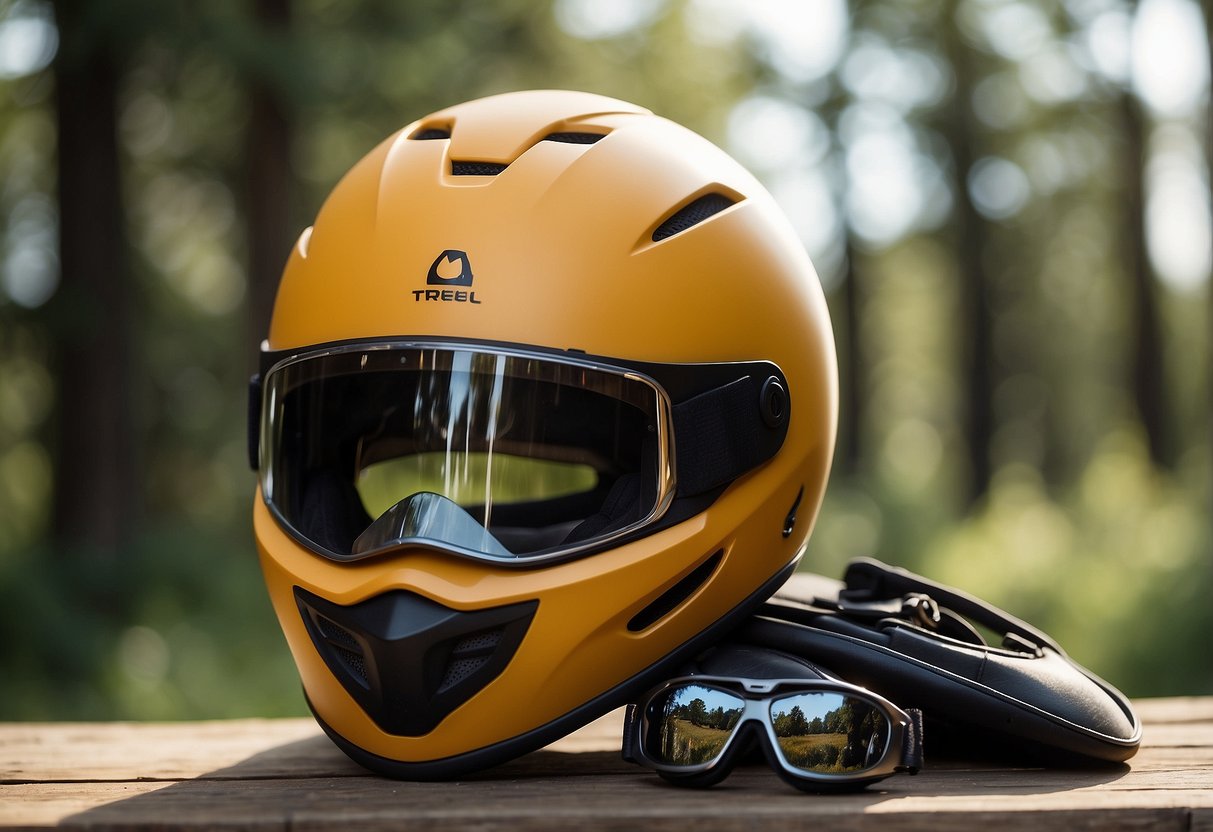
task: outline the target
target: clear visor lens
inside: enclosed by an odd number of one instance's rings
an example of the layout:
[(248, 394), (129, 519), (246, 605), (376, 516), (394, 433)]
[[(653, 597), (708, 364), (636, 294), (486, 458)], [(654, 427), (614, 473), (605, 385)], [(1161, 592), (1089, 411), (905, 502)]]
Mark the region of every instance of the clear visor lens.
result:
[(666, 448), (668, 408), (656, 385), (637, 375), (540, 357), (444, 347), (426, 348), (412, 346), (335, 352), (285, 362), (267, 374), (262, 434), (262, 488), (267, 500), (285, 523), (306, 540), (342, 557), (359, 557), (407, 544), (427, 544), (478, 557), (511, 559), (576, 549), (643, 523), (658, 513), (672, 486)]
[(648, 706), (644, 746), (649, 756), (659, 763), (672, 766), (699, 766), (713, 761), (721, 755), (735, 731), (745, 709), (745, 700), (733, 694), (713, 687), (687, 684), (669, 689), (653, 699)]
[(778, 752), (790, 767), (817, 775), (851, 776), (874, 768), (884, 759), (890, 735), (890, 721), (884, 713), (863, 699), (833, 692), (806, 692), (781, 697), (771, 703), (769, 715), (776, 736)]

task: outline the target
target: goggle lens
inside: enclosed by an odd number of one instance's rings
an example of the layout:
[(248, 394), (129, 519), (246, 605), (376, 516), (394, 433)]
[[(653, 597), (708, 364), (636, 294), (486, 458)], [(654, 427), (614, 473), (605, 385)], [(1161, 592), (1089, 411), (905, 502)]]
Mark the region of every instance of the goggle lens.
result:
[(776, 738), (779, 753), (791, 768), (819, 775), (853, 776), (876, 767), (885, 757), (891, 732), (890, 719), (881, 711), (862, 699), (834, 692), (803, 692), (779, 698), (771, 702), (769, 714)]
[(689, 684), (668, 689), (650, 702), (646, 722), (649, 729), (644, 744), (651, 756), (660, 763), (673, 766), (695, 766), (715, 760), (723, 751), (734, 733), (745, 708), (745, 700), (733, 694), (713, 687)]
[(676, 678), (649, 692), (639, 704), (627, 710), (623, 750), (625, 759), (655, 768), (663, 778), (683, 786), (706, 788), (723, 780), (759, 738), (769, 763), (786, 782), (808, 792), (860, 787), (900, 772), (917, 773), (922, 763), (922, 719), (920, 711), (903, 711), (875, 693), (823, 675), (818, 678), (757, 679), (738, 676), (690, 675)]

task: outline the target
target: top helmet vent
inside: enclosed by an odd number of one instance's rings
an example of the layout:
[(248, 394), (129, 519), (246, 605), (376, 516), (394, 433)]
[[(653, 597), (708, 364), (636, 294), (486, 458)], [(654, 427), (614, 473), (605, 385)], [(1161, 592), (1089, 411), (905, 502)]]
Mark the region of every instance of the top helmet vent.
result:
[(450, 130), (443, 128), (430, 127), (432, 128), (423, 128), (412, 134), (409, 138), (413, 140), (432, 140), (449, 139), (451, 135)]
[(589, 132), (553, 132), (544, 137), (544, 141), (551, 141), (574, 144), (593, 144), (604, 138), (605, 134)]
[(686, 230), (734, 204), (736, 200), (721, 193), (710, 193), (693, 201), (677, 211), (658, 226), (652, 234), (652, 241), (657, 242)]
[(452, 166), (451, 170), (452, 174), (457, 176), (464, 175), (489, 176), (494, 176), (506, 169), (507, 164), (486, 162), (452, 161)]

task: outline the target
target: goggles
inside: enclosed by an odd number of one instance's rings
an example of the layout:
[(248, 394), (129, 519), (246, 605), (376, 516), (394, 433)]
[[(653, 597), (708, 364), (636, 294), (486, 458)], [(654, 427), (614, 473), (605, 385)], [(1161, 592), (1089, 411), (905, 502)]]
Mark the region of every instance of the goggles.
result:
[(629, 706), (624, 732), (624, 758), (656, 770), (664, 779), (683, 786), (708, 787), (726, 778), (740, 757), (760, 738), (766, 760), (784, 780), (803, 791), (829, 791), (859, 788), (898, 772), (916, 773), (922, 764), (921, 715), (916, 711), (904, 712), (887, 700), (863, 688), (833, 680), (765, 680), (698, 675), (674, 678), (648, 693), (638, 705)]
[(266, 502), (281, 525), (315, 552), (335, 560), (354, 560), (414, 545), (508, 565), (526, 565), (582, 555), (658, 530), (703, 510), (730, 482), (774, 456), (786, 435), (790, 404), (785, 377), (775, 365), (762, 361), (713, 364), (622, 364), (585, 355), (441, 341), (343, 343), (299, 354), (262, 352), (263, 373), (252, 380), (249, 448)]

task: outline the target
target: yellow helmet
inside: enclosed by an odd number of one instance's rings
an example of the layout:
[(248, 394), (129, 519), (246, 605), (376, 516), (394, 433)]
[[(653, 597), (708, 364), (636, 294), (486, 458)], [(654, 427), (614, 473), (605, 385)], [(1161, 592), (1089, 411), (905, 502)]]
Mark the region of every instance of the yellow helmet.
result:
[(342, 179), (294, 248), (283, 273), (251, 400), (250, 444), (260, 481), (252, 518), (264, 575), (311, 708), (330, 737), (355, 760), (386, 775), (420, 779), (458, 775), (535, 749), (621, 704), (736, 624), (779, 586), (801, 558), (822, 497), (836, 435), (836, 371), (831, 329), (821, 287), (795, 233), (760, 184), (724, 153), (694, 133), (631, 104), (583, 92), (537, 91), (495, 96), (452, 107), (412, 123), (377, 147)]

